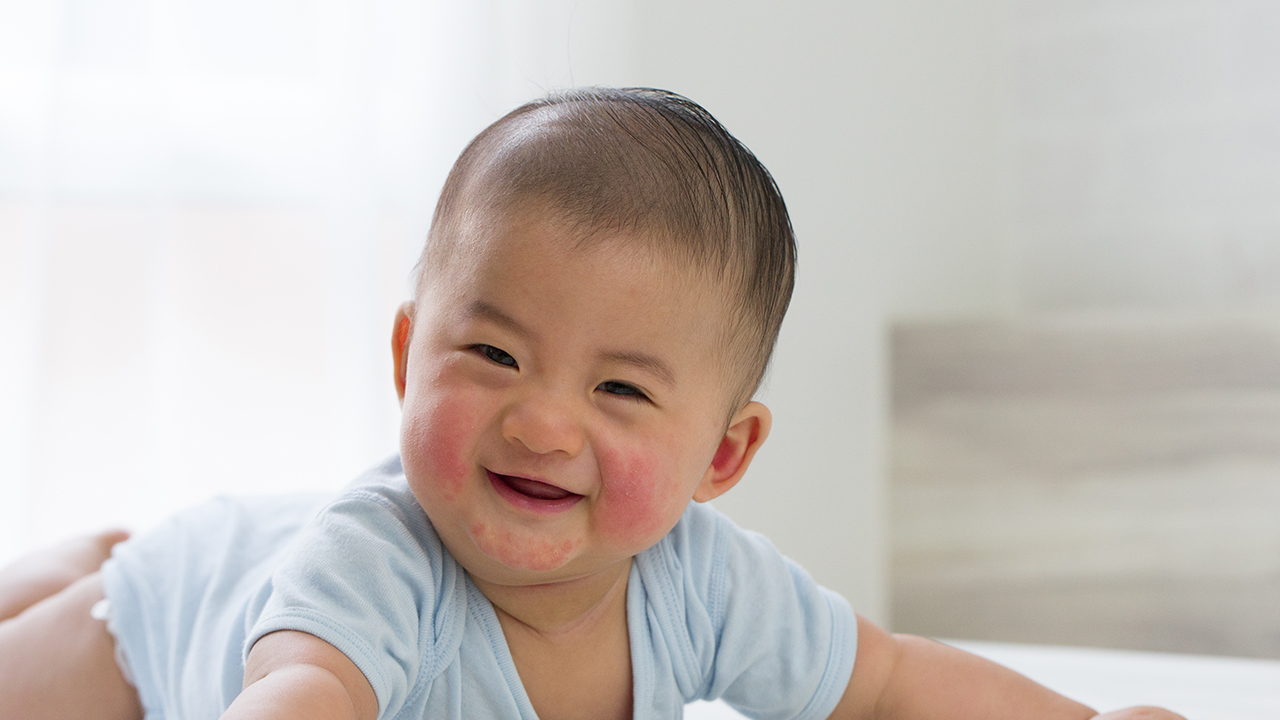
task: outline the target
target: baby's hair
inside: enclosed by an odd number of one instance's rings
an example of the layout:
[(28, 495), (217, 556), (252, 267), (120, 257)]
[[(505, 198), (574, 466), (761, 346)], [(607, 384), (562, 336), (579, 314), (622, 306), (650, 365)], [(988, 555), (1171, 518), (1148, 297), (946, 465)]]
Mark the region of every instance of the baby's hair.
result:
[(722, 354), (738, 378), (735, 409), (751, 398), (764, 376), (793, 290), (796, 253), (794, 234), (785, 204), (773, 178), (753, 154), (701, 106), (678, 94), (650, 88), (584, 88), (557, 93), (521, 106), (482, 131), (460, 155), (443, 187), (423, 255), (415, 272), (415, 285), (421, 285), (430, 268), (446, 260), (456, 232), (531, 201), (541, 202), (581, 230), (580, 242), (586, 243), (607, 235), (641, 239), (681, 264), (715, 282), (727, 293), (731, 321), (720, 339)]

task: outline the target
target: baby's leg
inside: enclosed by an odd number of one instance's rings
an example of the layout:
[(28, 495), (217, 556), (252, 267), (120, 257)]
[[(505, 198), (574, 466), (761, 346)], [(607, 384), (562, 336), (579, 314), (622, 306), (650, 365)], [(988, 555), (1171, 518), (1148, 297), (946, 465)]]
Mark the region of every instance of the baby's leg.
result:
[(124, 531), (112, 531), (74, 540), (22, 559), (0, 571), (0, 720), (37, 720), (45, 718), (102, 718), (110, 720), (137, 720), (143, 716), (135, 691), (124, 679), (114, 659), (114, 643), (103, 622), (90, 617), (90, 608), (103, 597), (98, 569), (109, 556), (112, 547), (129, 536)]
[(90, 608), (104, 596), (100, 576), (95, 572), (78, 580), (59, 592), (32, 605), (15, 617), (0, 622), (0, 720), (140, 720), (143, 714), (136, 692), (125, 680), (114, 658), (114, 641), (106, 629), (106, 623), (90, 617)]
[(111, 530), (94, 535), (75, 539), (54, 547), (34, 553), (0, 570), (0, 622), (14, 617), (32, 605), (59, 592), (81, 578), (98, 571), (103, 562), (110, 556), (111, 548), (128, 537), (128, 533), (122, 530)]

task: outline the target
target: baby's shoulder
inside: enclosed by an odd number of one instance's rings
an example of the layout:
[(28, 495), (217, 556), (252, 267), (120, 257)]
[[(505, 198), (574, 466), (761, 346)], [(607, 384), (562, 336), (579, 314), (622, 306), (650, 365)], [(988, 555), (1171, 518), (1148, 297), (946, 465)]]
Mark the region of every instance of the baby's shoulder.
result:
[(648, 593), (669, 607), (682, 607), (685, 613), (705, 614), (713, 625), (719, 624), (734, 587), (756, 585), (760, 577), (774, 577), (791, 583), (790, 563), (764, 535), (738, 527), (729, 517), (707, 504), (691, 503), (675, 526), (658, 543), (636, 557), (637, 570)]
[(445, 551), (434, 528), (412, 492), (404, 475), (397, 454), (360, 475), (319, 511), (312, 525), (312, 530), (339, 537), (352, 536), (373, 536), (398, 548), (432, 556), (441, 556)]
[(396, 707), (408, 700), (412, 692), (457, 657), (469, 602), (465, 573), (444, 549), (400, 471), (398, 458), (392, 458), (360, 476), (322, 508), (298, 535), (292, 547), (274, 571), (269, 594), (248, 638), (249, 644), (271, 632), (290, 630), (305, 632), (326, 641), (349, 658), (369, 680), (381, 702)]
[(767, 559), (782, 561), (783, 557), (768, 539), (759, 533), (741, 528), (726, 515), (708, 504), (691, 502), (677, 523), (661, 541), (645, 553), (656, 557), (645, 558), (651, 561), (675, 563), (690, 572), (709, 572), (730, 567), (735, 563), (746, 561), (751, 562)]
[(741, 528), (709, 505), (691, 505), (664, 539), (637, 558), (637, 570), (647, 605), (645, 614), (655, 659), (652, 664), (667, 667), (680, 686), (695, 689), (685, 699), (723, 697), (733, 705), (754, 710), (764, 716), (793, 717), (826, 717), (826, 713), (805, 711), (806, 707), (830, 710), (835, 704), (847, 683), (856, 647), (856, 620), (847, 603), (817, 583), (761, 534)]
[(398, 597), (405, 610), (428, 611), (436, 602), (458, 599), (461, 573), (408, 486), (396, 456), (363, 473), (328, 502), (299, 531), (275, 571), (275, 595), (282, 595), (296, 586), (302, 588), (297, 597), (302, 602), (319, 587), (334, 582), (343, 587), (365, 589), (342, 602), (367, 601), (356, 596), (369, 594), (368, 602), (379, 602)]

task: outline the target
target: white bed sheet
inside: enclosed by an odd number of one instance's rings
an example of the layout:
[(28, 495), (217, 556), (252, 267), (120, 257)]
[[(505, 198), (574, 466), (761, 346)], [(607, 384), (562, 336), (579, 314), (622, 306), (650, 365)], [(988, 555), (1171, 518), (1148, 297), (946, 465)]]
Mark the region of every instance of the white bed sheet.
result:
[[(1101, 711), (1136, 705), (1156, 705), (1166, 707), (1194, 720), (1280, 720), (1280, 661), (1097, 649), (1008, 644), (967, 641), (945, 641), (1011, 668), (1042, 684)], [(709, 703), (699, 702), (687, 706), (685, 717), (694, 720), (739, 720), (743, 717), (721, 702)]]

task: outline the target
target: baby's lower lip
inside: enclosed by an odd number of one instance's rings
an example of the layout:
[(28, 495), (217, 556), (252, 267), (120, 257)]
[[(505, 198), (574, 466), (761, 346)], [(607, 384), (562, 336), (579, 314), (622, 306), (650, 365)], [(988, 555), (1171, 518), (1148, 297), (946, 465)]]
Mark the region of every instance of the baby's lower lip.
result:
[(496, 492), (510, 503), (521, 508), (543, 513), (554, 513), (566, 510), (577, 504), (584, 496), (554, 486), (520, 477), (502, 475), (486, 470), (490, 481)]

